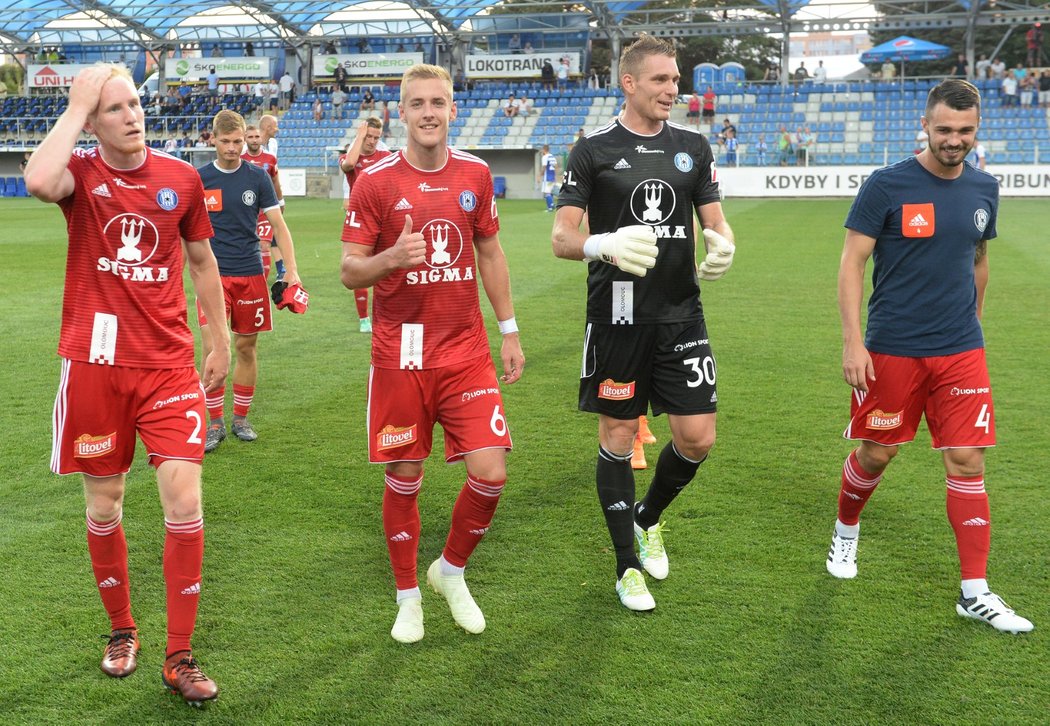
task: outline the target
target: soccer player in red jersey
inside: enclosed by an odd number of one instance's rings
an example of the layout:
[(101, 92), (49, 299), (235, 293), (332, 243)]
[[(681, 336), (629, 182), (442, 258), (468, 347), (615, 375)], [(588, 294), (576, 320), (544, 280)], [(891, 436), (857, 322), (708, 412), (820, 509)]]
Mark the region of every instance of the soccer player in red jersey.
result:
[[(79, 73), (71, 87), (68, 107), (29, 161), (25, 174), (28, 191), (43, 201), (58, 203), (67, 220), (69, 239), (59, 354), (62, 358), (61, 382), (55, 404), (52, 470), (59, 474), (82, 473), (87, 505), (87, 540), (94, 576), (113, 629), (100, 667), (110, 676), (123, 678), (136, 670), (139, 636), (131, 611), (126, 541), (122, 525), (122, 504), (137, 433), (156, 472), (166, 531), (163, 562), (168, 621), (164, 684), (193, 704), (214, 699), (219, 691), (191, 655), (191, 642), (200, 594), (204, 542), (201, 494), (205, 394), (194, 366), (193, 337), (187, 325), (182, 269), (184, 253), (201, 303), (208, 315), (222, 315), (222, 294), (217, 265), (207, 240), (212, 235), (200, 179), (191, 166), (145, 145), (143, 109), (129, 73), (121, 67), (100, 63)], [(204, 387), (211, 390), (223, 380), (229, 367), (229, 336), (218, 334), (202, 375)], [(87, 150), (75, 148), (81, 131), (96, 135), (98, 146)]]
[(342, 283), (349, 289), (374, 286), (374, 328), (368, 402), (369, 461), (386, 465), (383, 511), (384, 529), (396, 583), (399, 611), (390, 635), (400, 642), (416, 642), (423, 637), (423, 617), (416, 569), (420, 519), (416, 501), (423, 477), (423, 462), (431, 452), (434, 424), (444, 428), (446, 461), (465, 461), (467, 478), (452, 511), (452, 523), (442, 555), (429, 566), (427, 578), (432, 588), (446, 599), (456, 623), (470, 633), (482, 633), (486, 620), (467, 588), (463, 574), (468, 558), (489, 528), (506, 479), (506, 452), (512, 445), (478, 299), (478, 275), (499, 322), (504, 384), (519, 380), (525, 363), (514, 316), (507, 262), (498, 238), (498, 221), (490, 170), (483, 160), (447, 146), (449, 124), (456, 116), (451, 77), (442, 67), (420, 64), (408, 68), (402, 79), (399, 113), (408, 131), (407, 147), (363, 172), (355, 183), (343, 229)]
[[(1033, 623), (1015, 613), (987, 586), (986, 568), (990, 547), (990, 511), (985, 485), (985, 448), (996, 444), (993, 405), (980, 319), (988, 271), (987, 242), (996, 236), (999, 188), (996, 178), (963, 162), (975, 143), (980, 120), (980, 93), (971, 83), (953, 77), (931, 89), (921, 122), (930, 144), (919, 154), (874, 172), (861, 187), (848, 216), (838, 284), (843, 334), (843, 376), (853, 390), (850, 422), (844, 435), (860, 444), (844, 461), (835, 531), (825, 567), (838, 578), (855, 578), (860, 514), (901, 445), (912, 441), (921, 418), (925, 415), (934, 448), (941, 451), (946, 474), (947, 515), (955, 535), (961, 573), (961, 592), (955, 608), (959, 615), (980, 620), (1005, 633), (1032, 631)], [(860, 332), (865, 266), (873, 257), (873, 288), (869, 302), (866, 335)]]
[[(344, 198), (344, 209), (348, 211), (350, 195), (355, 180), (362, 171), (392, 154), (388, 149), (378, 149), (382, 134), (382, 123), (378, 118), (370, 117), (359, 125), (355, 140), (339, 158), (339, 167), (345, 173)], [(363, 333), (371, 333), (372, 327), (368, 312), (368, 288), (353, 290), (359, 321), (359, 330)]]
[[(279, 177), (276, 155), (262, 149), (262, 133), (256, 125), (248, 125), (245, 130), (245, 152), (241, 155), (241, 159), (261, 168), (268, 174), (275, 190), (279, 205), (283, 210), (284, 204), (284, 199)], [(274, 234), (273, 226), (266, 215), (261, 212), (258, 219), (257, 229), (264, 270), (264, 276), (268, 276), (270, 272)]]
[[(244, 120), (238, 113), (223, 109), (214, 118), (216, 160), (198, 169), (205, 189), (205, 201), (215, 232), (212, 238), (212, 248), (218, 263), (224, 292), (225, 316), (219, 320), (229, 320), (234, 336), (236, 363), (233, 374), (234, 414), (231, 428), (236, 437), (247, 442), (255, 441), (258, 436), (247, 418), (254, 397), (258, 375), (257, 350), (258, 334), (272, 330), (270, 298), (262, 265), (256, 222), (261, 212), (275, 229), (278, 248), (283, 251), (287, 263), (286, 282), (291, 285), (299, 284), (292, 238), (279, 209), (277, 197), (269, 176), (262, 168), (243, 161), (240, 155), (246, 133)], [(204, 451), (213, 452), (226, 437), (224, 414), (224, 385), (207, 396), (209, 420)], [(210, 349), (214, 318), (201, 315), (199, 319), (202, 339), (202, 355), (206, 359)]]
[[(277, 137), (279, 130), (279, 121), (274, 115), (266, 114), (260, 117), (258, 125), (261, 137), (261, 149), (272, 156), (276, 160), (279, 156), (278, 151), (279, 143)], [(283, 258), (279, 246), (273, 242), (271, 236), (270, 251), (273, 267), (277, 270), (277, 281), (283, 280), (286, 272)], [(283, 213), (284, 203), (283, 193), (279, 193)], [(264, 264), (269, 265), (271, 260), (264, 258)], [(267, 276), (270, 271), (267, 267)]]

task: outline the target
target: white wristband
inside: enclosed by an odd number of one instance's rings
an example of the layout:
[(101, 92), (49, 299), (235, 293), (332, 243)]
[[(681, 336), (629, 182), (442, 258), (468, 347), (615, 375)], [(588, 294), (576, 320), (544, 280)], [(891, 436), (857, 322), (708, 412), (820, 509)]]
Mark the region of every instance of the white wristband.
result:
[(285, 206), (285, 202), (284, 198), (282, 198), (278, 200), (279, 207), (281, 207), (283, 209)]
[(584, 261), (591, 261), (597, 259), (599, 256), (599, 246), (600, 242), (606, 235), (606, 233), (589, 236), (585, 241), (582, 249), (583, 253)]
[(498, 326), (502, 335), (505, 335), (518, 332), (518, 328), (515, 317), (512, 317), (506, 320), (498, 321)]

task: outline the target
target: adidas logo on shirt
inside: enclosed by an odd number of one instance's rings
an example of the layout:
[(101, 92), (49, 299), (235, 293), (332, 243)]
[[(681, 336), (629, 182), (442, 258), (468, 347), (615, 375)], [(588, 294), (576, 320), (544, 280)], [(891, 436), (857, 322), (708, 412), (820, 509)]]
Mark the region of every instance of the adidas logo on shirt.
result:
[(630, 508), (628, 506), (624, 501), (621, 500), (607, 507), (607, 511), (624, 511)]
[(909, 222), (909, 227), (926, 227), (930, 225), (920, 212), (914, 216)]
[(979, 517), (974, 517), (963, 522), (963, 526), (988, 526), (990, 523), (986, 520), (978, 516)]
[(92, 190), (92, 194), (97, 195), (102, 197), (111, 198), (112, 196), (111, 192), (110, 192), (106, 183), (103, 183), (96, 187)]
[(409, 210), (413, 208), (406, 198), (401, 198), (401, 200), (395, 205), (394, 210), (399, 211)]
[(192, 585), (180, 591), (182, 595), (199, 595), (201, 590), (201, 586), (200, 582), (197, 582)]
[(98, 585), (99, 588), (110, 588), (115, 587), (121, 584), (120, 581), (113, 577), (109, 577), (104, 580), (99, 582)]
[(404, 542), (409, 541), (412, 539), (411, 535), (404, 531), (402, 531), (390, 537), (390, 541), (397, 542)]
[(623, 158), (622, 158), (612, 167), (616, 170), (621, 170), (628, 169), (632, 168), (630, 164)]

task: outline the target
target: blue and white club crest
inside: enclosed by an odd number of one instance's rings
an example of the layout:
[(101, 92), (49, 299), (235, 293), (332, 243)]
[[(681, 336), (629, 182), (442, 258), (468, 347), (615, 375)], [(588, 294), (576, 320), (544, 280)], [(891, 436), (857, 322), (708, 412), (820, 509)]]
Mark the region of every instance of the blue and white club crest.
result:
[(256, 199), (256, 195), (254, 191), (249, 189), (243, 192), (242, 197), (242, 202), (247, 206), (251, 206), (255, 204)]
[(682, 152), (680, 152), (675, 155), (674, 160), (675, 165), (678, 170), (684, 173), (691, 171), (693, 167), (693, 160), (689, 154)]
[(178, 205), (178, 195), (172, 188), (163, 188), (157, 192), (156, 199), (158, 205), (163, 209), (167, 211), (173, 211)]
[(464, 211), (469, 212), (473, 211), (477, 204), (477, 199), (474, 193), (468, 189), (459, 194), (459, 204)]
[(985, 229), (989, 220), (989, 213), (984, 209), (982, 208), (975, 211), (974, 216), (974, 221), (975, 225), (979, 231), (983, 232)]

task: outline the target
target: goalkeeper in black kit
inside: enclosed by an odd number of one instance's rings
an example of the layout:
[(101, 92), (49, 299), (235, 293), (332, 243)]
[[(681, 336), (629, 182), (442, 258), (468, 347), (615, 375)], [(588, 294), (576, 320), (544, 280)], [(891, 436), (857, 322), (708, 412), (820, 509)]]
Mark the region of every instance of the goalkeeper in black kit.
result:
[[(712, 152), (706, 139), (695, 131), (668, 121), (678, 93), (679, 73), (673, 44), (644, 34), (622, 52), (619, 68), (626, 101), (622, 116), (585, 136), (572, 150), (564, 175), (552, 237), (556, 257), (588, 261), (587, 318), (579, 394), (579, 409), (599, 414), (599, 446), (596, 475), (598, 496), (615, 549), (617, 575), (616, 590), (621, 603), (630, 610), (645, 611), (656, 608), (642, 571), (661, 581), (669, 572), (661, 514), (694, 477), (714, 444), (716, 417), (716, 369), (699, 295), (699, 280), (719, 280), (731, 265), (735, 249), (732, 232), (723, 214)], [(631, 460), (638, 419), (650, 406), (654, 415), (667, 413), (672, 439), (661, 452), (648, 493), (637, 503)], [(694, 209), (703, 229), (703, 248), (698, 248), (694, 231)], [(586, 215), (589, 232), (582, 229)]]

